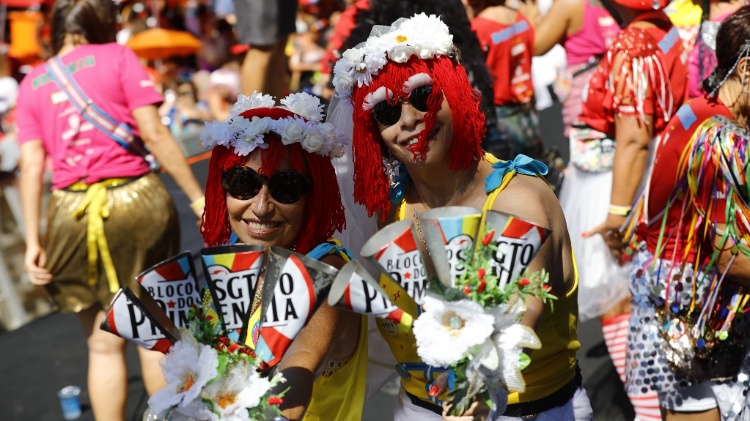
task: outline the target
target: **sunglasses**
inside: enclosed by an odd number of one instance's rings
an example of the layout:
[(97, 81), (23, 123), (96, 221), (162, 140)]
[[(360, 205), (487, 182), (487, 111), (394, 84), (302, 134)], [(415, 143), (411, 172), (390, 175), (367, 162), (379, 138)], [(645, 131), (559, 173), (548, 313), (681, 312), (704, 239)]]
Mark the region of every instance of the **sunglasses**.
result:
[(222, 176), (222, 185), (230, 196), (236, 199), (243, 200), (247, 200), (256, 196), (260, 191), (265, 183), (268, 185), (268, 189), (272, 199), (281, 204), (292, 204), (296, 202), (303, 196), (309, 193), (310, 185), (306, 177), (297, 172), (289, 170), (279, 171), (273, 174), (270, 178), (263, 175), (259, 174), (254, 170), (245, 166), (235, 166), (225, 171)]
[[(400, 100), (394, 103), (388, 100), (384, 100), (375, 105), (372, 111), (372, 115), (377, 122), (385, 126), (390, 126), (397, 123), (400, 119), (402, 110), (402, 101)], [(433, 85), (423, 85), (411, 91), (408, 97), (409, 104), (420, 112), (428, 112), (428, 100), (433, 91)]]

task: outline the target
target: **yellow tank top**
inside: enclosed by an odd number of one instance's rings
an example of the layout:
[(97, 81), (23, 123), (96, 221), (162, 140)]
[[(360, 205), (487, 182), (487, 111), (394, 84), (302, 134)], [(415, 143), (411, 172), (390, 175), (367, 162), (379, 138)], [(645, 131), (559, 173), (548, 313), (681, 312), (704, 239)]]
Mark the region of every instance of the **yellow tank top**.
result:
[[(365, 395), (368, 358), (368, 344), (367, 337), (368, 329), (366, 316), (360, 315), (360, 331), (356, 350), (349, 359), (344, 362), (342, 366), (329, 374), (325, 372), (314, 380), (311, 400), (303, 419), (310, 421), (324, 420), (347, 421), (357, 421), (361, 419)], [(260, 322), (261, 309), (259, 305), (251, 317), (249, 325), (254, 326)], [(254, 349), (257, 335), (248, 335), (248, 339), (254, 342), (246, 344)], [(337, 254), (346, 261), (350, 260), (343, 252), (331, 250), (330, 254)], [(328, 242), (339, 247), (342, 246), (336, 239), (330, 238)]]
[[(508, 404), (533, 401), (550, 395), (561, 388), (575, 377), (576, 351), (581, 346), (577, 338), (577, 290), (578, 274), (574, 259), (574, 285), (566, 295), (554, 301), (554, 313), (549, 304), (545, 305), (536, 332), (542, 343), (542, 349), (532, 351), (530, 365), (523, 371), (526, 387), (525, 393), (511, 393), (508, 397)], [(377, 326), (397, 361), (396, 370), (401, 377), (402, 387), (409, 393), (425, 401), (440, 405), (442, 396), (438, 398), (429, 397), (428, 392), (436, 378), (447, 369), (432, 367), (423, 363), (417, 353), (415, 338), (412, 331), (404, 333), (391, 322), (378, 318)], [(483, 206), (483, 211), (490, 210), (499, 194), (508, 184), (515, 174), (514, 170), (504, 176), (500, 187), (490, 193)], [(403, 201), (395, 214), (398, 221), (406, 219)], [(485, 158), (491, 163), (499, 161), (493, 156), (486, 153)], [(569, 317), (555, 317), (560, 314), (567, 314)], [(390, 294), (394, 291), (385, 291)]]
[(368, 358), (367, 336), (368, 332), (367, 320), (366, 316), (360, 316), (360, 332), (356, 351), (344, 365), (329, 376), (321, 375), (314, 381), (312, 399), (303, 420), (314, 421), (359, 421), (362, 417), (362, 412), (365, 395)]

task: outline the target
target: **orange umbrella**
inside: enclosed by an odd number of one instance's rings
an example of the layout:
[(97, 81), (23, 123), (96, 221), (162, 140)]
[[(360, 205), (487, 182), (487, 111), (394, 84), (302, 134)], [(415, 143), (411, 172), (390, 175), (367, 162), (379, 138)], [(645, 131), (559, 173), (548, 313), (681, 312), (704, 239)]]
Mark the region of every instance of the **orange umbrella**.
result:
[(165, 58), (173, 56), (189, 55), (200, 51), (202, 44), (200, 40), (188, 32), (158, 28), (152, 28), (139, 33), (131, 37), (126, 44), (129, 47), (140, 57), (151, 60)]
[(18, 59), (26, 59), (33, 58), (40, 54), (41, 48), (37, 35), (37, 28), (43, 17), (42, 13), (38, 12), (22, 11), (8, 12), (8, 19), (10, 23), (10, 46), (7, 54), (10, 57)]

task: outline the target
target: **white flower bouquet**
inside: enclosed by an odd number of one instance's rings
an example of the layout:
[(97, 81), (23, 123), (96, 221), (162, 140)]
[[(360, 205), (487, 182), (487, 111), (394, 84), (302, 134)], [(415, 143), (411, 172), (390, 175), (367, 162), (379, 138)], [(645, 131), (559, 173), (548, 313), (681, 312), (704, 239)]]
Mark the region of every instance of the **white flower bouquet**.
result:
[[(207, 287), (200, 289), (190, 253), (186, 252), (151, 267), (138, 276), (134, 287), (123, 287), (113, 299), (101, 328), (136, 343), (144, 348), (163, 352), (162, 369), (168, 385), (150, 398), (146, 420), (235, 421), (264, 420), (280, 413), (278, 408), (286, 391), (278, 392), (277, 384), (285, 380), (280, 374), (271, 375), (273, 367), (280, 362), (288, 348), (325, 298), (337, 271), (334, 267), (282, 248), (251, 245), (233, 245), (201, 249), (200, 253)], [(283, 305), (287, 312), (276, 312)]]
[[(525, 385), (521, 371), (531, 362), (524, 349), (540, 349), (541, 343), (532, 329), (520, 323), (525, 310), (524, 299), (528, 296), (538, 297), (545, 302), (555, 299), (547, 282), (549, 277), (545, 271), (529, 273), (526, 268), (546, 237), (530, 223), (510, 216), (497, 214), (508, 221), (503, 226), (504, 231), (499, 232), (488, 225), (479, 243), (465, 245), (474, 248), (473, 252), (457, 253), (451, 264), (461, 267), (457, 274), (451, 277), (449, 286), (441, 282), (431, 282), (423, 307), (425, 312), (414, 322), (413, 330), (417, 343), (417, 352), (425, 363), (438, 367), (448, 367), (448, 397), (452, 403), (450, 414), (459, 415), (465, 412), (473, 402), (478, 400), (486, 402), (491, 409), (490, 419), (505, 412), (508, 392), (523, 392)], [(532, 251), (526, 257), (526, 266), (523, 261), (509, 262), (516, 265), (510, 272), (498, 268), (498, 261), (512, 259), (512, 247), (508, 247), (508, 239), (522, 233), (515, 243), (530, 246)], [(524, 225), (521, 231), (512, 229)]]
[[(532, 329), (521, 324), (525, 308), (524, 299), (528, 296), (540, 297), (545, 303), (555, 299), (547, 282), (549, 277), (545, 271), (530, 273), (527, 268), (549, 234), (549, 230), (538, 225), (506, 214), (464, 207), (435, 208), (416, 217), (416, 225), (407, 220), (391, 224), (374, 235), (364, 246), (360, 255), (381, 272), (373, 277), (359, 263), (351, 262), (341, 269), (331, 288), (328, 301), (332, 306), (378, 317), (388, 333), (413, 335), (417, 345), (417, 352), (424, 363), (447, 370), (447, 398), (451, 403), (450, 415), (461, 415), (476, 401), (486, 402), (491, 409), (490, 420), (505, 412), (508, 392), (523, 392), (525, 385), (521, 372), (531, 361), (523, 349), (540, 349), (541, 343)], [(440, 388), (429, 378), (426, 387), (434, 391)]]
[(548, 229), (512, 216), (492, 211), (483, 213), (477, 209), (456, 207), (431, 210), (420, 216), (418, 230), (422, 235), (439, 280), (430, 282), (423, 313), (414, 323), (413, 328), (417, 343), (417, 352), (426, 364), (448, 368), (448, 397), (451, 402), (450, 414), (457, 415), (464, 413), (474, 401), (485, 401), (491, 409), (490, 419), (505, 412), (508, 392), (521, 392), (526, 388), (521, 372), (531, 361), (523, 349), (540, 349), (541, 343), (532, 329), (520, 323), (525, 310), (524, 299), (528, 296), (537, 296), (545, 302), (555, 299), (547, 283), (549, 276), (545, 271), (529, 273), (527, 268), (549, 234)]
[(212, 317), (211, 298), (206, 290), (201, 307), (190, 308), (188, 318), (188, 328), (180, 330), (180, 338), (162, 360), (162, 369), (168, 385), (150, 398), (147, 416), (157, 420), (167, 419), (171, 421), (187, 420), (234, 421), (265, 420), (269, 414), (278, 413), (278, 405), (282, 403), (284, 392), (273, 394), (272, 388), (285, 379), (279, 373), (270, 378), (263, 376), (259, 369), (261, 362), (250, 348), (221, 335), (221, 325)]

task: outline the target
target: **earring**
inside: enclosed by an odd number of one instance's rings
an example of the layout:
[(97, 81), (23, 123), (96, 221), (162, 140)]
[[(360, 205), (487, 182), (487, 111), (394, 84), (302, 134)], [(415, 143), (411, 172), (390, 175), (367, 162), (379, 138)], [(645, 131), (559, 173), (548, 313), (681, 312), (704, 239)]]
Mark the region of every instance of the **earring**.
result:
[(403, 179), (402, 175), (405, 171), (403, 167), (403, 163), (389, 153), (389, 156), (383, 158), (383, 164), (384, 164), (386, 173), (389, 179), (390, 188), (393, 190), (397, 190)]

